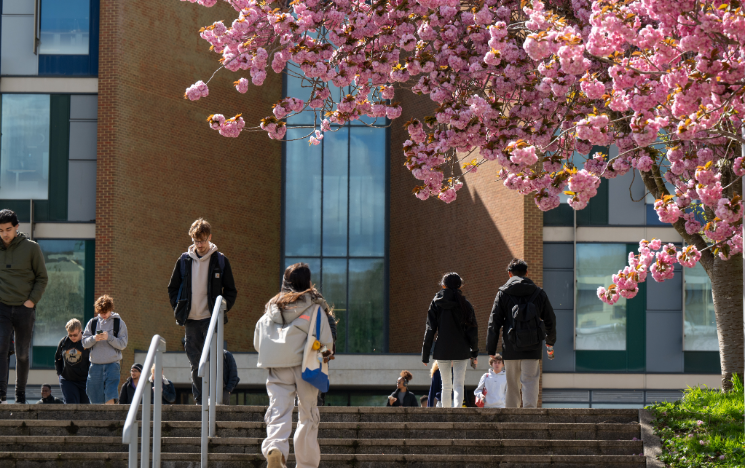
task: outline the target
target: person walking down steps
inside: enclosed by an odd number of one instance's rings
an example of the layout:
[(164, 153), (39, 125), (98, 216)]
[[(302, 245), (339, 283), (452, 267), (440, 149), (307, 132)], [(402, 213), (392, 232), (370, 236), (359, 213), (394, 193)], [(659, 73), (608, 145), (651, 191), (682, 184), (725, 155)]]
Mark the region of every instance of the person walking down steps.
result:
[(316, 322), (310, 323), (316, 317), (321, 329), (316, 338), (319, 345), (325, 359), (330, 356), (333, 345), (333, 336), (325, 314), (329, 307), (321, 295), (311, 283), (311, 271), (306, 263), (298, 263), (288, 267), (283, 276), (281, 291), (265, 305), (265, 313), (257, 323), (254, 336), (254, 347), (258, 352), (257, 366), (267, 370), (266, 385), (270, 403), (265, 416), (267, 436), (262, 445), (262, 453), (267, 460), (267, 468), (284, 468), (289, 455), (289, 438), (292, 432), (292, 416), (296, 395), (298, 400), (298, 421), (294, 436), (294, 449), (297, 462), (296, 468), (318, 468), (320, 463), (320, 449), (317, 439), (320, 416), (317, 405), (319, 389), (302, 378), (302, 366), (305, 348), (311, 333), (316, 334)]
[[(473, 307), (466, 299), (460, 289), (463, 283), (461, 277), (455, 272), (444, 274), (440, 284), (442, 288), (435, 296), (429, 308), (422, 350), (422, 361), (426, 367), (428, 363), (433, 340), (436, 338), (432, 355), (438, 364), (442, 382), (441, 399), (442, 407), (462, 407), (465, 395), (464, 391), (466, 367), (470, 360), (473, 366), (477, 365), (478, 347), (478, 327)], [(454, 404), (450, 393), (454, 396)]]

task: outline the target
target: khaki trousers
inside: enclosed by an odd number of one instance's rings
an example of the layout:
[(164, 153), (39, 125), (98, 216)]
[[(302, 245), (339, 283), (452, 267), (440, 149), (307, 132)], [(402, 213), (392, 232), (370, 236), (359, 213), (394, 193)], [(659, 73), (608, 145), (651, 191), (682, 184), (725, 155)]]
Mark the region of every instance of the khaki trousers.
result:
[(540, 360), (534, 359), (532, 360), (504, 360), (505, 366), (507, 383), (506, 402), (506, 408), (516, 408), (520, 407), (520, 396), (522, 387), (522, 408), (536, 408), (538, 400), (540, 371)]
[(320, 417), (317, 405), (318, 389), (302, 379), (302, 372), (300, 366), (289, 368), (273, 368), (268, 370), (266, 387), (270, 400), (270, 405), (265, 416), (265, 422), (267, 426), (267, 436), (262, 445), (262, 452), (265, 458), (271, 449), (278, 449), (287, 461), (289, 454), (289, 440), (292, 430), (292, 415), (296, 394), (298, 399), (298, 423), (294, 436), (294, 449), (297, 468), (318, 468), (320, 463), (320, 449), (317, 439)]

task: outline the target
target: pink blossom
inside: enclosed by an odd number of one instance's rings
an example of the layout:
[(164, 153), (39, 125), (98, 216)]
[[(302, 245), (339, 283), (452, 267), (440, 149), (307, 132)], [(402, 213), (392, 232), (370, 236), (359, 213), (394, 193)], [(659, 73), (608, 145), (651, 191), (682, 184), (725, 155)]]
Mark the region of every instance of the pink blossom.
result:
[(243, 94), (245, 94), (248, 90), (249, 83), (247, 79), (243, 78), (240, 78), (239, 80), (234, 83), (235, 87), (237, 91)]
[(188, 88), (186, 90), (184, 97), (192, 101), (198, 100), (209, 95), (209, 90), (207, 86), (204, 82), (200, 80), (195, 83)]

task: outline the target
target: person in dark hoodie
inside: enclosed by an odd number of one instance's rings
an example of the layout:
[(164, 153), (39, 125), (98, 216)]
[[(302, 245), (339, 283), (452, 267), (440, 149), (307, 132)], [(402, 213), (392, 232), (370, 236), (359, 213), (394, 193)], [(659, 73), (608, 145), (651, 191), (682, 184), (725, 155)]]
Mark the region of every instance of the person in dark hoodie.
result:
[(51, 385), (47, 384), (43, 384), (41, 388), (41, 399), (35, 403), (38, 404), (63, 404), (66, 403), (62, 400), (53, 396), (52, 391)]
[[(522, 387), (522, 407), (527, 408), (537, 408), (540, 372), (540, 361), (542, 357), (542, 342), (545, 337), (549, 359), (553, 359), (553, 346), (556, 340), (555, 315), (546, 293), (527, 278), (528, 266), (523, 259), (513, 259), (508, 266), (507, 271), (510, 279), (498, 290), (489, 319), (487, 337), (487, 351), (491, 358), (496, 355), (499, 338), (503, 334), (503, 342), (502, 355), (504, 359), (507, 381), (506, 408), (515, 408), (520, 406), (520, 396)], [(532, 316), (532, 311), (536, 312), (537, 317)], [(513, 317), (517, 312), (517, 318)]]
[(224, 355), (223, 368), (223, 398), (222, 405), (230, 405), (230, 396), (234, 391), (240, 380), (238, 376), (237, 364), (232, 354), (227, 350), (223, 350)]
[(397, 380), (397, 389), (388, 397), (387, 406), (392, 407), (420, 407), (419, 402), (415, 395), (410, 391), (408, 389), (408, 383), (412, 380), (413, 376), (408, 370), (402, 370)]
[(85, 349), (82, 343), (83, 330), (81, 322), (73, 317), (66, 325), (67, 335), (61, 339), (55, 354), (55, 366), (63, 396), (66, 404), (90, 404), (89, 398), (86, 393), (86, 385), (90, 362), (90, 349)]
[(139, 384), (140, 379), (143, 367), (141, 363), (134, 363), (131, 367), (130, 372), (130, 376), (121, 387), (118, 403), (121, 404), (129, 404), (133, 401), (136, 389)]
[(428, 364), (433, 341), (437, 335), (432, 354), (437, 363), (441, 374), (442, 386), (441, 394), (443, 407), (462, 407), (465, 394), (465, 372), (470, 359), (476, 366), (478, 353), (478, 326), (473, 308), (460, 291), (463, 281), (457, 273), (452, 272), (444, 275), (441, 281), (442, 290), (437, 293), (429, 308), (422, 351), (422, 363)]
[(18, 218), (12, 210), (4, 209), (0, 212), (0, 265), (0, 333), (0, 369), (0, 403), (7, 403), (8, 365), (7, 357), (11, 343), (11, 335), (15, 332), (16, 372), (15, 403), (26, 403), (25, 392), (30, 365), (29, 354), (33, 333), (37, 305), (41, 299), (48, 282), (48, 277), (42, 252), (38, 244), (32, 241), (18, 231), (19, 225)]

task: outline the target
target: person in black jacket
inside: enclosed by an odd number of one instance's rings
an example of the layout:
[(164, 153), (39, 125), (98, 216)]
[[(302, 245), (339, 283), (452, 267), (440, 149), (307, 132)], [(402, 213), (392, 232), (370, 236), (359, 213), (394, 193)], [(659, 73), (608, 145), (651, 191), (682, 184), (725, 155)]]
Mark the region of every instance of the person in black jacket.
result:
[(66, 404), (90, 404), (89, 398), (86, 393), (86, 384), (90, 363), (90, 349), (85, 349), (82, 343), (82, 323), (77, 319), (72, 319), (66, 324), (67, 336), (63, 337), (59, 343), (55, 355), (55, 366), (64, 400)]
[(53, 396), (52, 391), (51, 385), (47, 384), (43, 384), (41, 388), (41, 399), (35, 403), (38, 404), (64, 404), (64, 401), (60, 399)]
[(556, 340), (555, 315), (546, 293), (527, 278), (528, 266), (523, 259), (512, 259), (507, 269), (510, 279), (498, 290), (489, 319), (486, 345), (488, 354), (492, 357), (496, 354), (499, 338), (503, 335), (502, 355), (505, 363), (507, 382), (506, 408), (520, 407), (520, 395), (522, 387), (522, 407), (527, 408), (536, 408), (538, 399), (540, 371), (540, 361), (542, 357), (542, 339), (535, 339), (536, 344), (522, 348), (510, 332), (516, 325), (513, 315), (513, 308), (527, 307), (531, 299), (540, 320), (535, 326), (530, 322), (517, 323), (521, 327), (529, 326), (528, 330), (535, 330), (539, 338), (544, 336), (549, 357), (553, 360), (553, 346)]
[[(171, 307), (175, 309), (180, 299), (187, 301), (185, 312), (186, 318), (183, 324), (185, 328), (186, 353), (191, 365), (193, 395), (196, 402), (201, 403), (201, 390), (202, 380), (198, 375), (198, 366), (215, 303), (218, 296), (222, 296), (226, 302), (226, 312), (231, 310), (237, 297), (237, 293), (230, 263), (211, 241), (211, 225), (201, 217), (193, 223), (189, 231), (193, 244), (186, 253), (182, 254), (176, 263), (168, 286), (168, 290)], [(181, 273), (182, 261), (185, 273), (183, 279)], [(227, 324), (227, 313), (224, 320)]]
[(137, 385), (139, 385), (141, 374), (143, 368), (142, 364), (134, 363), (130, 370), (130, 376), (121, 387), (118, 404), (131, 404), (135, 395)]
[(231, 352), (224, 349), (223, 374), (223, 399), (222, 404), (226, 405), (230, 405), (230, 395), (234, 390), (240, 380), (238, 376), (237, 364)]
[(412, 374), (407, 370), (403, 370), (397, 380), (397, 389), (388, 397), (387, 406), (402, 407), (420, 407), (418, 400), (414, 394), (408, 390), (408, 384), (413, 378)]
[(437, 334), (432, 355), (437, 362), (441, 374), (442, 386), (442, 407), (461, 407), (465, 396), (464, 390), (466, 367), (470, 359), (476, 366), (478, 353), (478, 327), (473, 307), (465, 298), (460, 290), (462, 279), (457, 273), (452, 272), (444, 275), (441, 281), (442, 290), (437, 293), (429, 308), (422, 351), (422, 362), (427, 366), (433, 341)]

